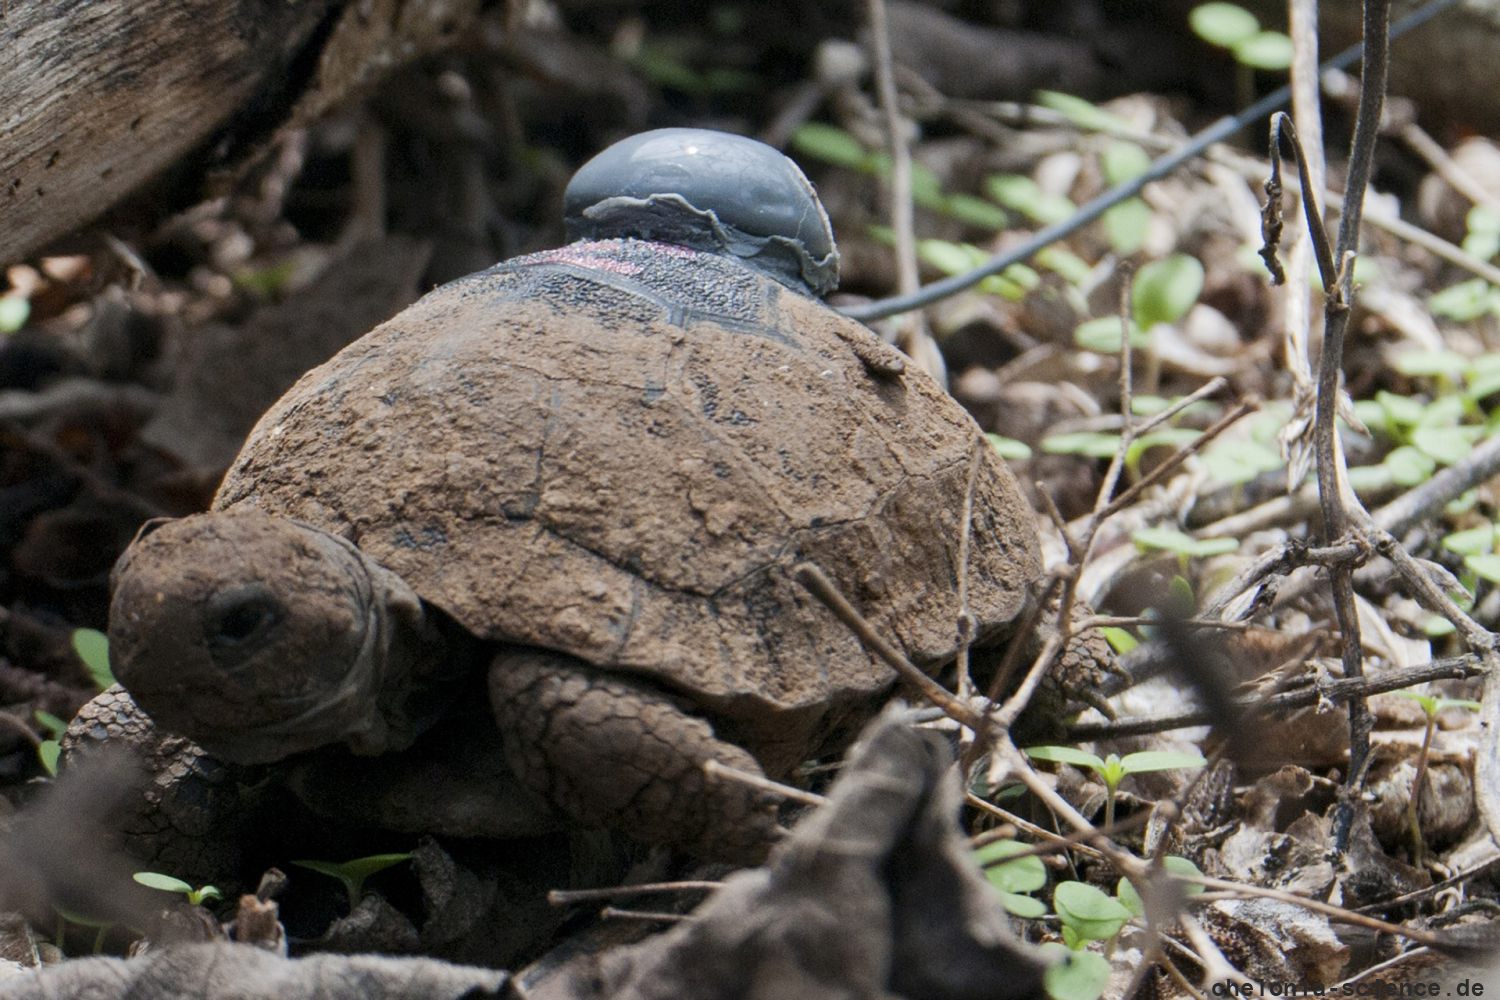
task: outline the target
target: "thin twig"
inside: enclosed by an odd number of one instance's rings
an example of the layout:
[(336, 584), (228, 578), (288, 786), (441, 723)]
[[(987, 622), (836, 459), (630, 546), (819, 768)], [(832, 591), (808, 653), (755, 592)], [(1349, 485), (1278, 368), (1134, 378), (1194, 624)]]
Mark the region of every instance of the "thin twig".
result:
[(958, 551), (958, 575), (957, 592), (959, 607), (957, 626), (958, 643), (955, 658), (958, 697), (966, 702), (972, 694), (974, 681), (970, 675), (970, 652), (977, 626), (976, 620), (970, 609), (968, 583), (974, 500), (982, 456), (991, 448), (984, 435), (977, 435), (971, 453), (962, 513)]
[(1239, 420), (1258, 408), (1253, 402), (1242, 401), (1207, 429), (1195, 440), (1183, 446), (1122, 493), (1095, 515), (1101, 521), (1130, 505), (1140, 494), (1165, 478), (1190, 456), (1195, 454)]
[[(1235, 699), (1235, 705), (1242, 714), (1257, 711), (1279, 715), (1286, 714), (1325, 702), (1337, 704), (1443, 679), (1468, 679), (1484, 675), (1484, 666), (1476, 655), (1466, 654), (1412, 667), (1393, 669), (1372, 677), (1342, 678), (1321, 681), (1309, 687), (1266, 697)], [(1205, 710), (1194, 710), (1170, 716), (1154, 717), (1129, 717), (1098, 723), (1080, 723), (1067, 727), (1067, 738), (1070, 743), (1126, 737), (1206, 725), (1214, 721), (1213, 714)]]
[(729, 780), (765, 791), (788, 800), (811, 806), (821, 806), (827, 802), (826, 797), (775, 781), (764, 776), (739, 769), (710, 758), (702, 763), (702, 772), (712, 780)]
[(647, 894), (666, 894), (686, 892), (714, 892), (721, 886), (720, 882), (699, 880), (658, 883), (644, 883), (636, 885), (620, 885), (588, 889), (568, 890), (549, 890), (547, 900), (550, 905), (559, 906)]
[[(1349, 531), (1349, 516), (1345, 503), (1343, 458), (1337, 440), (1336, 420), (1341, 382), (1344, 339), (1354, 298), (1353, 256), (1357, 250), (1364, 196), (1370, 178), (1387, 82), (1389, 39), (1389, 0), (1365, 0), (1363, 26), (1364, 55), (1359, 97), (1336, 250), (1341, 276), (1337, 288), (1325, 287), (1325, 332), (1318, 373), (1314, 431), (1317, 473), (1325, 539), (1330, 543), (1343, 538)], [(1361, 698), (1348, 704), (1350, 727), (1349, 769), (1333, 824), (1333, 847), (1341, 854), (1347, 845), (1355, 811), (1355, 799), (1365, 780), (1374, 718)], [(1350, 566), (1333, 566), (1329, 571), (1335, 614), (1342, 638), (1342, 658), (1345, 677), (1360, 677), (1363, 672), (1362, 646)]]
[(849, 602), (820, 568), (808, 561), (793, 567), (792, 576), (850, 628), (865, 646), (892, 667), (901, 678), (915, 687), (934, 704), (943, 710), (949, 717), (979, 733), (985, 731), (986, 723), (982, 716), (911, 662), (898, 650), (887, 642)]

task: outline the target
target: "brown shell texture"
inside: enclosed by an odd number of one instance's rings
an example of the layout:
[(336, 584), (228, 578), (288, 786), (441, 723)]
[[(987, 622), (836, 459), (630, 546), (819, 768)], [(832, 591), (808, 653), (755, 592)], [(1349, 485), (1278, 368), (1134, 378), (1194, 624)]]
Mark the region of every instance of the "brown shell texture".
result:
[(887, 687), (894, 675), (789, 575), (800, 559), (818, 564), (880, 631), (920, 664), (951, 655), (957, 639), (960, 521), (975, 462), (967, 598), (982, 633), (1014, 618), (1039, 567), (1033, 514), (967, 414), (921, 372), (883, 379), (868, 373), (847, 342), (871, 332), (731, 259), (634, 241), (602, 241), (524, 257), (439, 288), (302, 378), (260, 421), (220, 488), (215, 509), (253, 506), (343, 534), (480, 637), (562, 650), (599, 666), (640, 674), (733, 717), (863, 696)]

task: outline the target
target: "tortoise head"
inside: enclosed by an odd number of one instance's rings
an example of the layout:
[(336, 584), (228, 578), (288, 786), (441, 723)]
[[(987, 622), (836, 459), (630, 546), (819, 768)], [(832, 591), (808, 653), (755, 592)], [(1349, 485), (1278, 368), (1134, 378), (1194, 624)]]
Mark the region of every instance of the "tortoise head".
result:
[(570, 239), (638, 238), (733, 255), (797, 291), (821, 296), (837, 285), (838, 255), (828, 217), (810, 182), (794, 162), (770, 146), (742, 136), (704, 129), (668, 128), (641, 133), (611, 145), (580, 168), (565, 191), (565, 222)]
[(423, 606), (408, 586), (339, 537), (299, 523), (254, 512), (224, 512), (170, 521), (140, 534), (113, 569), (109, 630), (112, 665), (117, 678), (162, 729), (189, 737), (214, 754), (235, 763), (262, 763), (330, 743), (345, 742), (362, 754), (400, 748), (416, 737), (399, 711), (391, 712), (392, 687), (408, 683), (401, 636), (422, 623)]

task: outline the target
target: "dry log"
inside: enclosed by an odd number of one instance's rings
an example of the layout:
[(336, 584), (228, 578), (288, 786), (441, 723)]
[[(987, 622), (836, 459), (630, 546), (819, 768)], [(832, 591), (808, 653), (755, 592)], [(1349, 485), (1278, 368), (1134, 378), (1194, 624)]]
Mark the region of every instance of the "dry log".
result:
[(87, 224), (176, 165), (183, 170), (165, 197), (175, 205), (191, 202), (208, 167), (232, 161), (278, 125), (302, 123), (366, 87), (390, 69), (451, 42), (477, 14), (481, 0), (439, 0), (418, 4), (387, 0), (32, 0), (0, 4), (0, 39), (7, 57), (0, 63), (0, 265), (20, 258)]

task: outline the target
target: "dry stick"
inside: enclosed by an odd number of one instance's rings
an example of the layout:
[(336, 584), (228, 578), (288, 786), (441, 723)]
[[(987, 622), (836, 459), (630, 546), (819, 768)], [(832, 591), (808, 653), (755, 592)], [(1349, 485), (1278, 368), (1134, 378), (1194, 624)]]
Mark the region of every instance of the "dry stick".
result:
[[(1051, 834), (1045, 838), (1047, 843), (1034, 845), (1027, 849), (997, 857), (983, 864), (985, 868), (993, 867), (1026, 857), (1045, 857), (1073, 848), (1099, 838), (1113, 839), (1116, 835), (1145, 825), (1151, 818), (1150, 810), (1142, 810), (1107, 827), (1101, 827), (1087, 832), (1079, 831), (1066, 835)], [(1006, 837), (997, 836), (991, 831), (970, 838), (970, 847), (976, 849)]]
[(972, 448), (963, 507), (958, 552), (958, 593), (959, 611), (957, 624), (958, 642), (955, 658), (958, 698), (966, 701), (972, 693), (973, 683), (970, 673), (970, 652), (976, 629), (976, 621), (969, 607), (968, 582), (974, 499), (981, 457), (990, 446), (984, 435), (978, 435)]
[(1207, 429), (1195, 440), (1183, 446), (1122, 493), (1097, 513), (1098, 520), (1102, 521), (1135, 501), (1140, 494), (1166, 477), (1190, 456), (1196, 453), (1239, 420), (1259, 408), (1254, 402), (1242, 401)]
[[(1279, 714), (1306, 708), (1324, 702), (1339, 703), (1442, 679), (1467, 679), (1484, 675), (1485, 669), (1478, 656), (1471, 654), (1432, 661), (1418, 666), (1394, 669), (1372, 677), (1333, 679), (1319, 682), (1310, 687), (1264, 697), (1236, 699), (1236, 708), (1245, 713), (1260, 711)], [(1080, 723), (1067, 727), (1067, 741), (1072, 742), (1118, 738), (1206, 725), (1213, 721), (1213, 715), (1205, 710), (1195, 710), (1170, 716), (1152, 717), (1127, 717), (1101, 723)]]
[(550, 905), (558, 906), (638, 895), (686, 892), (714, 892), (723, 884), (716, 881), (688, 880), (662, 883), (644, 883), (636, 885), (620, 885), (590, 889), (570, 890), (549, 890), (547, 900)]
[(1064, 836), (1016, 815), (970, 793), (965, 793), (965, 804), (1002, 821), (1013, 825), (1020, 830), (1048, 843), (1069, 844), (1074, 850), (1102, 860), (1105, 855), (1087, 842), (1093, 838), (1088, 835), (1076, 840), (1075, 835)]
[[(890, 218), (895, 241), (897, 264), (898, 292), (903, 295), (914, 293), (920, 286), (917, 257), (911, 177), (912, 173), (910, 150), (907, 143), (896, 90), (885, 0), (866, 0), (875, 78), (891, 165), (890, 188)], [(913, 312), (902, 318), (897, 329), (896, 344), (907, 354), (921, 360), (924, 369), (936, 349), (926, 331), (922, 314)]]
[(1372, 512), (1371, 518), (1378, 527), (1396, 534), (1440, 511), (1444, 506), (1470, 489), (1500, 473), (1500, 435), (1495, 435), (1474, 449), (1461, 461), (1442, 470), (1420, 485)]
[(1298, 906), (1340, 922), (1361, 926), (1374, 931), (1391, 934), (1441, 950), (1450, 948), (1452, 942), (1443, 935), (1423, 929), (1399, 925), (1335, 905), (1282, 890), (1238, 883), (1206, 876), (1185, 875), (1176, 875), (1187, 882), (1201, 885), (1231, 898), (1256, 897), (1272, 899)]
[(1408, 122), (1400, 128), (1398, 135), (1408, 146), (1431, 166), (1434, 172), (1451, 187), (1474, 204), (1484, 206), (1495, 212), (1500, 212), (1500, 200), (1490, 193), (1439, 144), (1415, 122)]
[(820, 806), (828, 802), (826, 797), (775, 781), (764, 776), (730, 766), (710, 758), (701, 765), (702, 772), (712, 780), (727, 780), (750, 786), (788, 800), (811, 806)]
[(849, 602), (819, 567), (810, 562), (803, 562), (793, 567), (792, 576), (852, 630), (868, 650), (876, 653), (904, 680), (914, 686), (951, 718), (980, 734), (988, 727), (985, 718), (912, 663), (898, 650), (881, 637)]
[[(1442, 470), (1418, 486), (1402, 494), (1371, 513), (1370, 519), (1377, 528), (1398, 534), (1439, 512), (1445, 505), (1500, 472), (1500, 435), (1495, 435), (1474, 449), (1459, 462)], [(1308, 562), (1326, 562), (1337, 557), (1340, 551), (1364, 543), (1353, 542), (1327, 548), (1301, 551), (1301, 543), (1292, 540), (1270, 550), (1238, 574), (1234, 580), (1218, 589), (1202, 613), (1203, 617), (1219, 616), (1231, 601), (1269, 575), (1281, 575)], [(1236, 522), (1237, 515), (1200, 529), (1206, 535), (1221, 534), (1242, 535), (1251, 528)], [(1281, 601), (1289, 600), (1306, 588), (1297, 588), (1280, 594)]]

